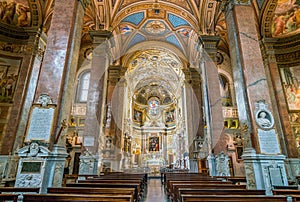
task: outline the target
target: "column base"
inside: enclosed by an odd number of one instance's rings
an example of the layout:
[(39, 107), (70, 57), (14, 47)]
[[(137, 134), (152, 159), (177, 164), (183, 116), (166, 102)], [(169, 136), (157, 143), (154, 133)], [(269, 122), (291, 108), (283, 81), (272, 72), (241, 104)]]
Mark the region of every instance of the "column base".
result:
[(270, 155), (256, 154), (254, 149), (250, 148), (245, 150), (241, 158), (244, 160), (245, 171), (247, 180), (247, 185), (248, 189), (261, 189), (266, 190), (266, 195), (272, 195), (272, 190), (274, 186), (287, 186), (288, 184), (286, 171), (284, 163), (285, 159), (285, 155)]
[(87, 152), (85, 152), (85, 154), (80, 156), (79, 174), (80, 175), (97, 175), (98, 173), (98, 156), (90, 154)]
[(294, 183), (299, 185), (300, 183), (298, 180), (300, 180), (300, 159), (298, 158), (288, 158), (285, 160), (286, 166), (288, 177), (289, 182)]
[(64, 146), (54, 145), (52, 152), (47, 148), (36, 143), (32, 143), (28, 146), (26, 146), (17, 151), (20, 158), (19, 163), (15, 185), (15, 187), (36, 187), (40, 188), (40, 193), (47, 193), (47, 187), (62, 187), (62, 182), (65, 162), (68, 155)]

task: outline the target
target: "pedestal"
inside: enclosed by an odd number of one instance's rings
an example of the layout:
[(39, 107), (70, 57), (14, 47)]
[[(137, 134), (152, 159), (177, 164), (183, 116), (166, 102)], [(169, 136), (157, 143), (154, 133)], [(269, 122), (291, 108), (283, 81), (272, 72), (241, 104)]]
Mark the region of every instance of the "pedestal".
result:
[(244, 161), (245, 170), (247, 181), (247, 189), (261, 189), (266, 190), (266, 195), (272, 195), (272, 190), (274, 186), (287, 186), (288, 184), (286, 171), (284, 162), (286, 157), (283, 155), (270, 155), (256, 154), (253, 149), (245, 149), (244, 154), (243, 152), (242, 158)]
[(20, 149), (18, 152), (19, 157), (20, 157), (16, 180), (15, 187), (36, 187), (40, 188), (40, 193), (47, 193), (47, 187), (62, 187), (62, 182), (65, 162), (68, 154), (67, 153), (65, 147), (56, 145), (53, 146), (53, 150), (51, 152), (46, 146), (42, 146), (35, 142), (32, 142), (31, 144)]
[(81, 155), (80, 158), (79, 175), (94, 175), (98, 174), (98, 159), (96, 155), (93, 155), (87, 152), (87, 151), (83, 154), (85, 155)]
[(300, 175), (300, 159), (298, 158), (289, 158), (285, 160), (287, 172), (288, 177), (289, 181), (295, 182), (298, 183), (300, 182), (297, 182), (297, 177), (299, 177)]
[(4, 186), (9, 186), (13, 185), (16, 179), (17, 170), (18, 166), (19, 158), (20, 157), (15, 154), (13, 155), (5, 156), (1, 156), (0, 159), (0, 166), (1, 178), (0, 176), (1, 183)]

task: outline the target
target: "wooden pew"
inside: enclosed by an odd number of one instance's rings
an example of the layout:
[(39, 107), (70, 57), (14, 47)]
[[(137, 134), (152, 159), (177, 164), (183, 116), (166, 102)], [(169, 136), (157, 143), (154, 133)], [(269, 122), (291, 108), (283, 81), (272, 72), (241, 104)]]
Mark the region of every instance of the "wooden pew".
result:
[(73, 187), (92, 188), (90, 187), (97, 188), (134, 188), (134, 197), (137, 201), (141, 196), (142, 194), (140, 190), (140, 184), (138, 183), (133, 183), (129, 184), (123, 183), (70, 183), (65, 185), (67, 186), (65, 187)]
[(89, 195), (69, 194), (23, 194), (23, 202), (59, 202), (68, 201), (68, 202), (72, 201), (73, 202), (92, 201), (113, 202), (111, 201), (118, 202), (130, 202), (131, 200), (131, 195), (119, 195), (115, 196), (111, 195), (99, 195), (93, 194)]
[(210, 189), (246, 189), (246, 185), (242, 185), (224, 184), (214, 184), (194, 183), (192, 184), (188, 183), (184, 183), (178, 184), (174, 183), (172, 186), (172, 188), (169, 197), (172, 199), (179, 199), (179, 188), (199, 189), (203, 188)]
[(108, 194), (113, 196), (122, 195), (131, 195), (131, 202), (133, 202), (138, 199), (136, 199), (134, 198), (135, 190), (134, 188), (96, 188), (90, 189), (92, 188), (71, 187), (58, 187), (60, 188), (55, 187), (51, 187), (47, 189), (47, 193), (56, 194), (72, 194), (83, 195), (87, 194), (106, 195)]
[(273, 195), (284, 195), (290, 197), (291, 197), (293, 202), (300, 201), (300, 190), (288, 189), (274, 189), (273, 191), (272, 189)]
[(255, 195), (197, 195), (183, 194), (182, 196), (181, 194), (182, 200), (184, 202), (197, 202), (201, 201), (201, 202), (205, 201), (209, 201), (212, 202), (216, 201), (221, 202), (219, 201), (225, 202), (229, 201), (232, 202), (238, 201), (236, 202), (285, 202), (287, 201), (287, 197), (285, 196), (278, 196), (280, 195), (275, 196)]
[(34, 188), (30, 187), (32, 188), (20, 187), (0, 187), (0, 193), (7, 193), (18, 192), (22, 193), (26, 192), (39, 193), (40, 188), (36, 187), (38, 188)]
[(173, 193), (175, 192), (174, 187), (173, 185), (176, 184), (197, 184), (199, 188), (200, 183), (201, 184), (210, 185), (220, 184), (224, 185), (223, 184), (231, 185), (232, 187), (232, 183), (228, 182), (216, 181), (180, 181), (182, 180), (178, 181), (174, 181), (170, 180), (171, 181), (168, 181), (166, 189), (167, 193)]
[(265, 190), (252, 190), (231, 188), (227, 189), (210, 189), (204, 188), (198, 189), (192, 188), (180, 188), (178, 189), (179, 197), (173, 201), (182, 201), (181, 195), (265, 195)]
[(2, 202), (6, 201), (10, 201), (17, 202), (18, 200), (18, 194), (13, 194), (9, 193), (11, 194), (0, 194), (0, 201)]

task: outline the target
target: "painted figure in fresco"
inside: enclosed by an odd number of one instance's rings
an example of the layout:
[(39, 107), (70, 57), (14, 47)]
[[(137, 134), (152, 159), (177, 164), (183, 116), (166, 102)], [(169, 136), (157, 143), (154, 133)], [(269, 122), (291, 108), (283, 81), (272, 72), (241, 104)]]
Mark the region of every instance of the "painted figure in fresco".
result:
[(27, 12), (29, 11), (28, 8), (20, 4), (19, 3), (16, 7), (16, 12), (18, 15), (18, 19), (17, 26), (19, 26), (23, 27), (28, 25), (27, 16)]
[(136, 110), (134, 110), (134, 120), (140, 122), (142, 121), (142, 113)]
[(296, 28), (296, 18), (294, 14), (295, 13), (291, 13), (291, 14), (288, 18), (286, 22), (286, 32), (290, 32), (295, 30)]
[(14, 2), (12, 2), (10, 3), (6, 6), (4, 11), (3, 14), (2, 20), (6, 23), (11, 24), (13, 23), (13, 19), (16, 12), (16, 3)]
[(166, 120), (167, 124), (169, 122), (174, 122), (175, 119), (174, 114), (174, 110), (167, 112), (166, 115)]
[(295, 12), (294, 12), (296, 24), (296, 28), (300, 28), (300, 7), (298, 6), (296, 7), (295, 8)]
[(275, 15), (274, 18), (274, 36), (277, 36), (284, 33), (285, 27), (285, 23), (284, 16), (282, 15), (279, 16)]
[(156, 100), (151, 100), (149, 103), (149, 114), (152, 116), (157, 116), (158, 114), (159, 102)]

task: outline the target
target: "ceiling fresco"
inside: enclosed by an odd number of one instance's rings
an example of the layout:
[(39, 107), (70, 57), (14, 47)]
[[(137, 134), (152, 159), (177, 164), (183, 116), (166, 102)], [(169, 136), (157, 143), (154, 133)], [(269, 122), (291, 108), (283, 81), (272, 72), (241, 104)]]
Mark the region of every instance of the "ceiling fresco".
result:
[[(221, 1), (211, 0), (105, 0), (91, 0), (89, 5), (86, 9), (84, 19), (83, 34), (82, 39), (87, 41), (90, 40), (89, 31), (94, 30), (107, 30), (112, 31), (120, 37), (116, 41), (122, 50), (126, 50), (138, 43), (158, 37), (158, 39), (171, 44), (179, 49), (189, 56), (188, 47), (195, 43), (192, 41), (200, 35), (217, 35), (221, 37), (218, 48), (227, 53), (229, 48), (226, 28), (225, 17), (219, 6)], [(262, 23), (261, 29), (264, 36), (268, 37), (287, 37), (299, 33), (300, 23), (300, 0), (272, 0), (268, 1), (260, 0), (252, 2), (257, 10), (257, 14)], [(0, 22), (20, 27), (43, 27), (46, 33), (50, 26), (54, 2), (54, 0), (0, 0)]]
[(298, 0), (278, 0), (278, 4), (274, 13), (274, 15), (272, 25), (272, 36), (275, 37), (283, 37), (287, 35), (291, 35), (299, 32), (300, 24), (300, 1)]
[(4, 23), (21, 27), (26, 27), (32, 25), (30, 24), (31, 20), (30, 9), (28, 5), (28, 1), (20, 0), (13, 0), (15, 1), (10, 0), (6, 0), (4, 1), (0, 1), (0, 20)]

